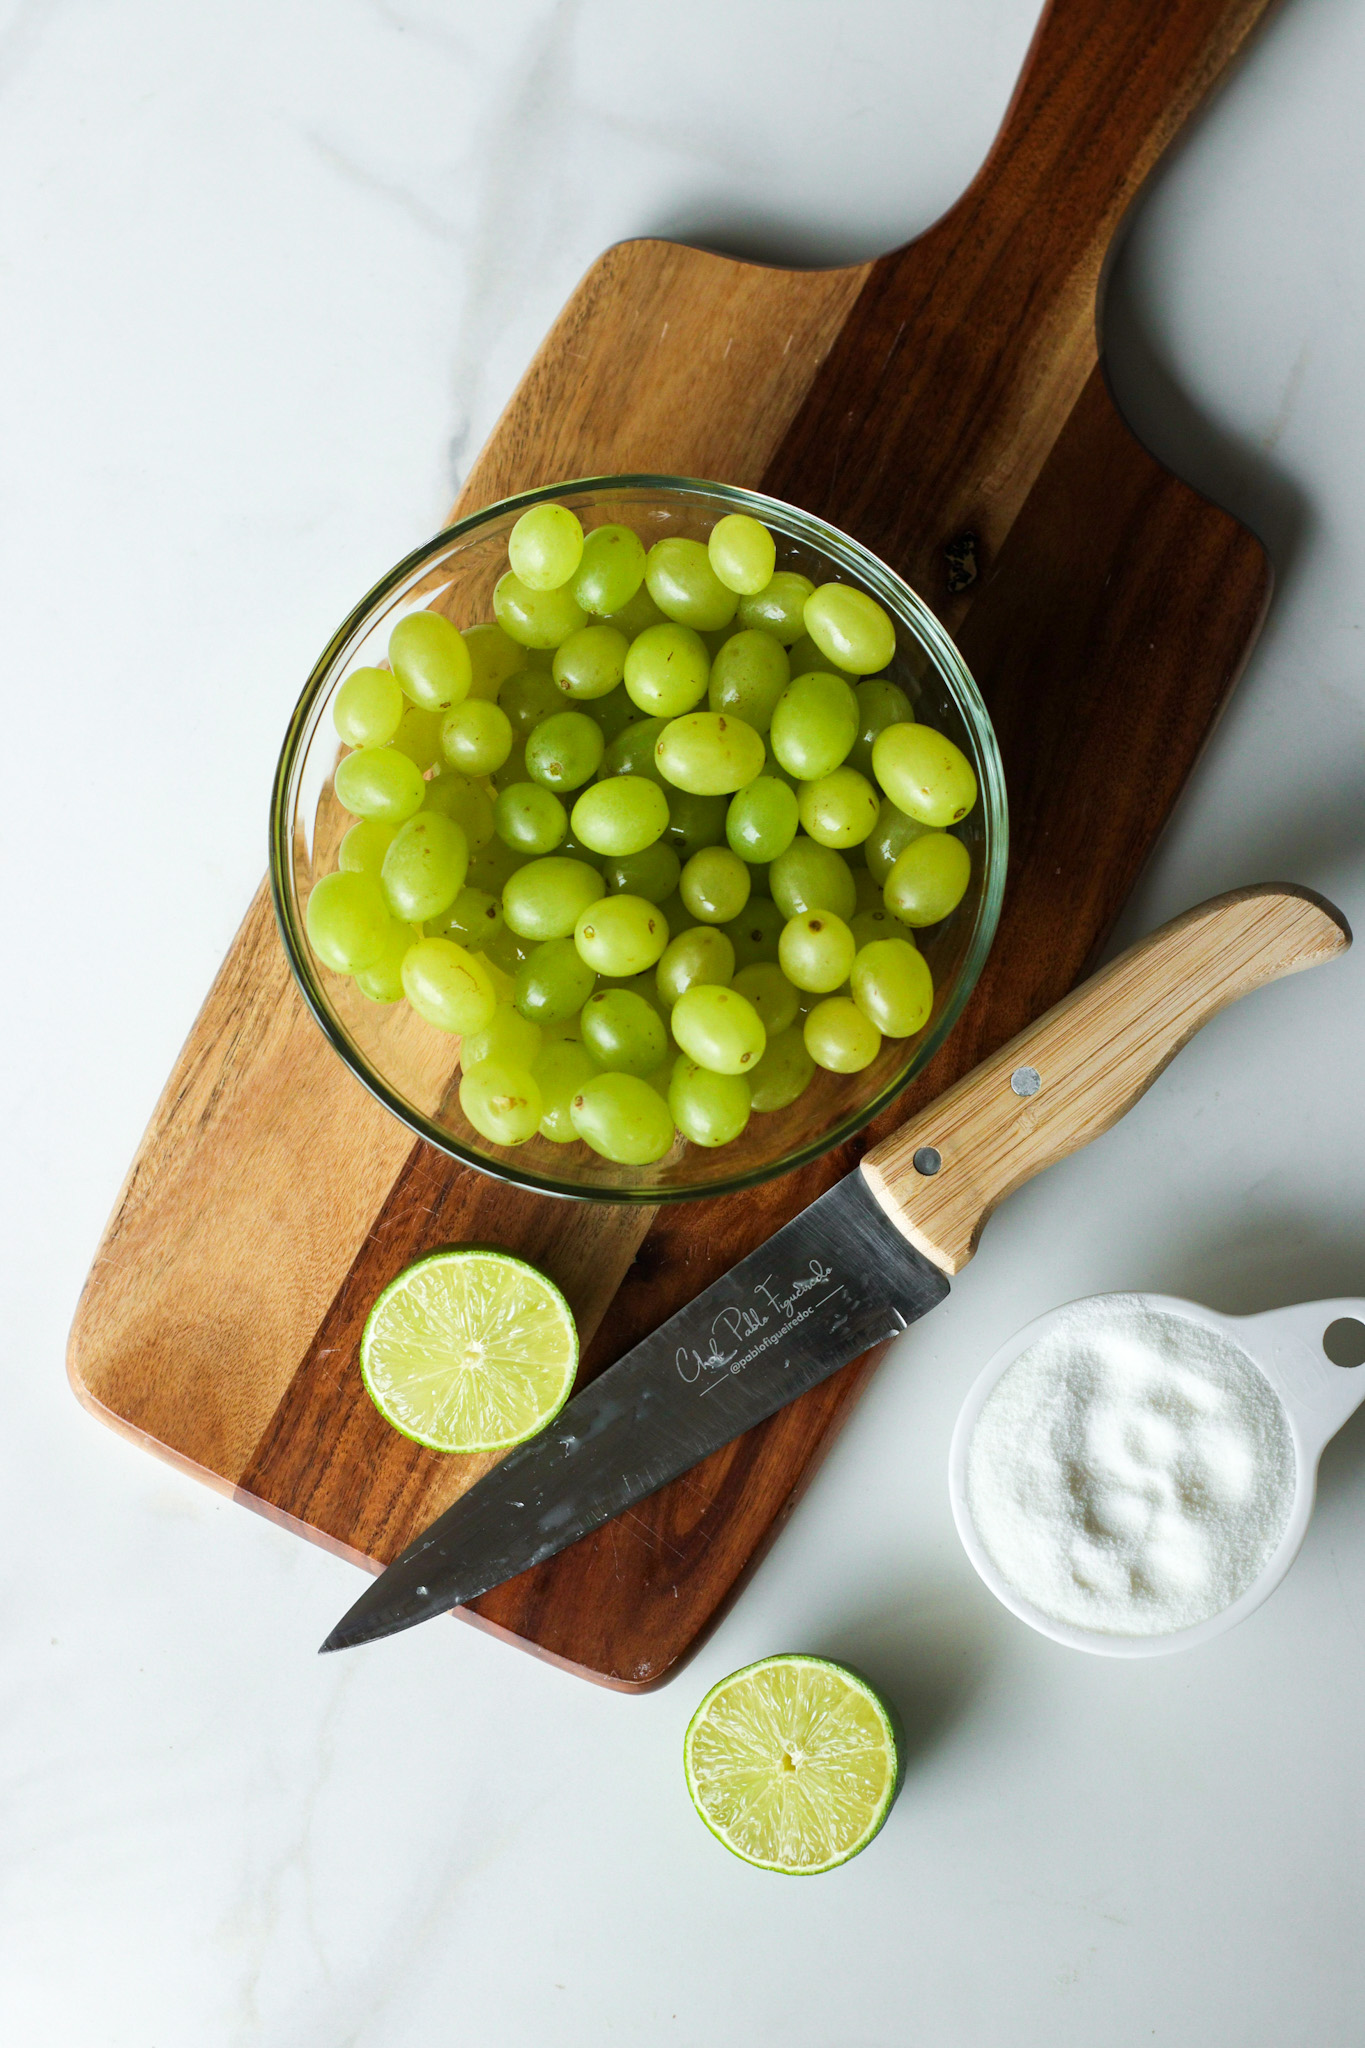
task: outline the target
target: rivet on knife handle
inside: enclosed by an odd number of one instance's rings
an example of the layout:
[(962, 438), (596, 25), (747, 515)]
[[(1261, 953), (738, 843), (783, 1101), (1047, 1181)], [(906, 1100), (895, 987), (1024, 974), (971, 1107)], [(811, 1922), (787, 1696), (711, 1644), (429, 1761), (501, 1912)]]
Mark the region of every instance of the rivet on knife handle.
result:
[(878, 1201), (914, 1246), (950, 1275), (965, 1266), (992, 1211), (1014, 1188), (1111, 1127), (1138, 1098), (1201, 1025), (1233, 1000), (1268, 982), (1328, 960), (1350, 945), (1351, 932), (1340, 912), (1313, 892), (1287, 884), (1265, 884), (1233, 891), (1190, 910), (1133, 946), (864, 1157), (861, 1169)]

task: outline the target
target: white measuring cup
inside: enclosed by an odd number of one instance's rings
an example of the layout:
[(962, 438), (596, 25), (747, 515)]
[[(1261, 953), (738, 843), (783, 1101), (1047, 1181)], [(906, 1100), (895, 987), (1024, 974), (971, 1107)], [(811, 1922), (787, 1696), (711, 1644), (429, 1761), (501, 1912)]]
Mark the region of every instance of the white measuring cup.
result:
[(1194, 1322), (1231, 1340), (1255, 1363), (1280, 1399), (1288, 1421), (1295, 1459), (1295, 1489), (1290, 1513), (1278, 1546), (1257, 1578), (1229, 1607), (1192, 1626), (1154, 1636), (1124, 1636), (1057, 1621), (1035, 1608), (1005, 1581), (978, 1537), (968, 1508), (966, 1477), (968, 1447), (983, 1406), (1005, 1371), (1078, 1303), (1064, 1304), (1029, 1323), (995, 1353), (969, 1392), (955, 1427), (949, 1456), (949, 1484), (953, 1517), (968, 1557), (984, 1583), (1011, 1612), (1043, 1634), (1070, 1647), (1114, 1657), (1148, 1657), (1197, 1646), (1236, 1625), (1269, 1597), (1286, 1575), (1303, 1542), (1315, 1501), (1318, 1466), (1324, 1448), (1365, 1399), (1365, 1299), (1349, 1298), (1311, 1302), (1243, 1317), (1220, 1314), (1200, 1304), (1155, 1294), (1133, 1293), (1090, 1297), (1084, 1306), (1131, 1305)]

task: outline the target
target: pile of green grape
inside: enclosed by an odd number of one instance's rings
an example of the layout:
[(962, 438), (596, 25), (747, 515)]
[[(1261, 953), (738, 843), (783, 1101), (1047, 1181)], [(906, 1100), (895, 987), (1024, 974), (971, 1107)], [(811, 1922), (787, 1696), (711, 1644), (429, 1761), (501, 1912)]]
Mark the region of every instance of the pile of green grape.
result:
[(336, 798), (356, 820), (307, 902), (307, 933), (317, 957), (377, 1004), (405, 1001), (432, 1026), (462, 1038), (459, 1104), (472, 1127), (497, 1146), (581, 1141), (614, 1163), (649, 1165), (683, 1138), (709, 1148), (737, 1140), (751, 1117), (794, 1103), (819, 1069), (855, 1074), (930, 1019), (934, 981), (912, 934), (949, 916), (969, 885), (970, 853), (953, 829), (977, 800), (972, 765), (947, 737), (915, 720), (908, 695), (884, 674), (897, 644), (888, 613), (861, 589), (777, 568), (774, 536), (755, 518), (730, 513), (702, 541), (670, 535), (649, 548), (624, 524), (584, 529), (568, 507), (544, 501), (516, 521), (489, 622), (460, 631), (433, 610), (403, 616), (388, 641), (388, 665), (357, 668), (337, 690), (332, 717), (347, 751), (335, 771)]

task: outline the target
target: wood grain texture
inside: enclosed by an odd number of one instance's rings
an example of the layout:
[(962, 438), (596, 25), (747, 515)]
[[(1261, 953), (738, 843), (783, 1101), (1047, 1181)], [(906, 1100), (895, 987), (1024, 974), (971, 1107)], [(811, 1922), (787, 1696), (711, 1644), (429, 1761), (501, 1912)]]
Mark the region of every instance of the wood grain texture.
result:
[[(611, 250), (593, 267), (542, 347), (474, 469), (457, 511), (556, 478), (642, 469), (759, 485), (844, 525), (915, 583), (953, 627), (998, 727), (1013, 815), (1011, 872), (1000, 936), (963, 1023), (883, 1127), (915, 1111), (1069, 990), (1104, 940), (1244, 661), (1269, 597), (1269, 566), (1252, 536), (1160, 468), (1114, 412), (1095, 358), (1095, 290), (1112, 229), (1158, 152), (1232, 55), (1263, 0), (1055, 0), (994, 151), (970, 191), (928, 235), (872, 265), (797, 275), (647, 241)], [(742, 1198), (673, 1205), (650, 1216), (528, 1197), (412, 1145), (337, 1063), (289, 984), (265, 903), (258, 898), (158, 1109), (83, 1296), (69, 1354), (73, 1384), (90, 1406), (263, 1511), (354, 1557), (381, 1564), (477, 1475), (478, 1461), (444, 1460), (391, 1440), (368, 1409), (354, 1361), (363, 1307), (410, 1256), (452, 1237), (514, 1244), (555, 1271), (582, 1319), (585, 1376), (600, 1370), (855, 1163), (855, 1146)], [(610, 1684), (657, 1683), (715, 1619), (771, 1537), (870, 1370), (861, 1360), (588, 1541), (486, 1597), (472, 1618)]]
[[(975, 1253), (982, 1227), (1001, 1201), (1023, 1183), (1100, 1135), (1118, 1121), (1211, 1016), (1253, 989), (1331, 959), (1349, 946), (1351, 934), (1341, 914), (1312, 892), (1277, 883), (1233, 891), (1187, 912), (1138, 942), (864, 1156), (860, 1169), (889, 1217), (914, 1245), (946, 1273), (957, 1274)], [(914, 1164), (923, 1149), (939, 1162), (928, 1176)], [(1032, 1093), (1017, 1091), (1013, 1078), (1021, 1073)]]

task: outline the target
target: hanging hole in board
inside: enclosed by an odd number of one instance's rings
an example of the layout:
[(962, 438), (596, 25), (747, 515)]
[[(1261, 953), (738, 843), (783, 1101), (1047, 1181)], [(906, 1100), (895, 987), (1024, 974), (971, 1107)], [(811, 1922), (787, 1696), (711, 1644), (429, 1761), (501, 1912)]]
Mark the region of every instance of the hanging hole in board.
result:
[(1342, 1368), (1355, 1368), (1365, 1364), (1365, 1323), (1355, 1318), (1338, 1318), (1325, 1331), (1322, 1342), (1324, 1353), (1332, 1364)]

